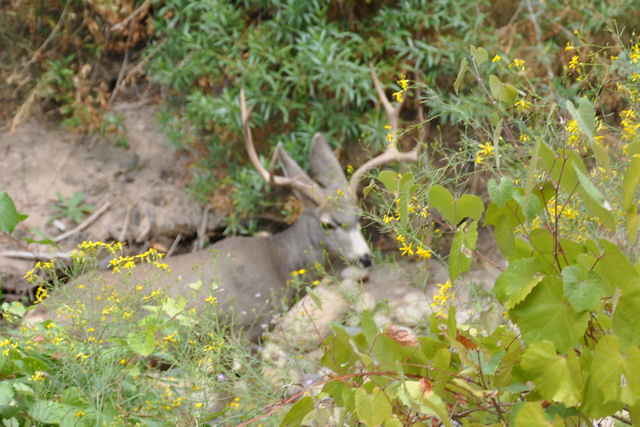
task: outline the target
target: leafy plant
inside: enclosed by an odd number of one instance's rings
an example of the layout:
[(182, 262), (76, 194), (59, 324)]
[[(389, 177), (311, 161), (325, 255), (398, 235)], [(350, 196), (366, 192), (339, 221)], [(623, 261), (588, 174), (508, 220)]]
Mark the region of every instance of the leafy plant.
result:
[(84, 214), (91, 212), (95, 207), (91, 204), (83, 204), (85, 196), (83, 192), (76, 191), (69, 199), (65, 199), (61, 193), (57, 193), (58, 198), (58, 202), (51, 208), (54, 212), (47, 221), (47, 225), (57, 219), (65, 217), (71, 219), (77, 224), (81, 223)]
[[(640, 272), (636, 244), (638, 233), (638, 189), (640, 182), (640, 140), (628, 130), (636, 126), (638, 114), (638, 80), (634, 78), (640, 59), (640, 45), (634, 41), (629, 48), (609, 57), (604, 65), (588, 44), (567, 46), (584, 58), (580, 69), (573, 55), (566, 70), (568, 80), (590, 81), (599, 88), (608, 86), (608, 78), (616, 79), (615, 94), (628, 103), (617, 125), (596, 114), (600, 91), (591, 91), (587, 82), (584, 96), (561, 100), (543, 96), (523, 75), (525, 62), (511, 61), (502, 79), (493, 74), (486, 50), (472, 47), (459, 75), (470, 70), (493, 114), (493, 120), (468, 122), (470, 133), (484, 142), (468, 155), (477, 168), (492, 168), (500, 178), (487, 180), (488, 207), (478, 196), (466, 193), (456, 196), (442, 185), (432, 184), (422, 194), (420, 177), (383, 171), (378, 176), (386, 194), (393, 196), (392, 211), (379, 221), (397, 232), (403, 256), (415, 256), (417, 246), (427, 247), (428, 236), (419, 234), (425, 219), (420, 208), (427, 205), (432, 219), (452, 235), (448, 257), (450, 282), (441, 284), (423, 337), (389, 324), (381, 330), (369, 311), (362, 314), (359, 330), (352, 334), (337, 325), (325, 343), (324, 366), (332, 370), (318, 398), (330, 397), (332, 405), (315, 405), (310, 397), (293, 404), (285, 418), (291, 425), (310, 424), (335, 415), (345, 422), (369, 425), (425, 425), (432, 423), (474, 425), (578, 425), (609, 416), (631, 426), (640, 422), (640, 378), (637, 367), (640, 362)], [(493, 292), (500, 305), (483, 311), (475, 323), (458, 324), (454, 307), (445, 310), (454, 298), (449, 285), (466, 272), (477, 255), (478, 227), (492, 226), (498, 247), (509, 264), (496, 281)], [(505, 320), (491, 319), (494, 312), (504, 312)], [(606, 139), (611, 135), (625, 135), (619, 139)]]

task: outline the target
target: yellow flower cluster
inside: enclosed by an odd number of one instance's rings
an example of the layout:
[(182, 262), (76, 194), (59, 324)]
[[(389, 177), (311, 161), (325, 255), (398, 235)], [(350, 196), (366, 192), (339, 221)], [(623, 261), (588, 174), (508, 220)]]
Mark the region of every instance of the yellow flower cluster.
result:
[[(640, 121), (637, 121), (637, 114), (633, 109), (629, 108), (620, 113), (621, 118), (622, 132), (622, 141), (629, 143), (637, 138), (640, 130)], [(623, 151), (627, 152), (628, 144), (623, 147)]]
[(408, 82), (406, 79), (404, 74), (401, 74), (401, 79), (397, 81), (398, 85), (402, 88), (398, 91), (393, 93), (393, 95), (396, 99), (399, 102), (403, 102), (403, 95), (406, 91), (408, 88)]
[(488, 142), (487, 140), (486, 144), (479, 144), (479, 149), (476, 153), (475, 164), (478, 165), (482, 163), (486, 157), (491, 156), (494, 152), (494, 148), (489, 140)]
[(519, 70), (520, 71), (524, 71), (525, 69), (525, 61), (521, 59), (517, 58), (515, 58), (509, 65), (508, 67), (511, 69), (511, 68), (515, 68)]
[(632, 48), (630, 53), (629, 55), (634, 64), (638, 64), (640, 60), (640, 43), (636, 43)]
[(452, 302), (455, 300), (455, 292), (449, 292), (452, 287), (451, 283), (448, 279), (444, 284), (438, 283), (437, 285), (439, 289), (438, 293), (433, 296), (433, 302), (429, 305), (437, 316), (446, 319), (447, 315), (444, 310), (449, 300)]
[(169, 272), (171, 271), (167, 264), (159, 262), (164, 255), (153, 248), (151, 248), (144, 253), (132, 256), (123, 256), (121, 255), (117, 258), (113, 258), (109, 263), (112, 267), (114, 274), (122, 269), (129, 270), (135, 268), (136, 263), (144, 262), (149, 264), (153, 264), (156, 268)]
[(424, 259), (432, 258), (432, 253), (428, 248), (424, 248), (422, 245), (418, 245), (414, 253), (413, 242), (406, 242), (406, 238), (401, 234), (397, 234), (396, 240), (403, 245), (399, 248), (402, 256), (412, 256), (415, 254), (419, 256)]
[(32, 269), (26, 273), (23, 277), (25, 279), (30, 283), (34, 283), (36, 280), (41, 279), (37, 271), (44, 272), (55, 272), (55, 264), (53, 259), (51, 259), (46, 262), (42, 262), (38, 261)]

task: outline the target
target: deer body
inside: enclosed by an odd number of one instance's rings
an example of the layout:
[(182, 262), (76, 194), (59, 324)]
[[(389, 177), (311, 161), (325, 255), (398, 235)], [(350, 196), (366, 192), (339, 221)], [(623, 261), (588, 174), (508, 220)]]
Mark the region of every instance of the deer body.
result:
[[(168, 258), (164, 261), (171, 270), (170, 274), (156, 270), (148, 264), (135, 268), (127, 280), (110, 272), (98, 273), (98, 284), (81, 277), (64, 288), (70, 288), (66, 300), (71, 298), (85, 302), (93, 312), (100, 313), (108, 298), (100, 297), (100, 282), (107, 285), (107, 289), (117, 288), (128, 282), (130, 292), (142, 283), (153, 291), (162, 291), (175, 299), (182, 297), (189, 299), (189, 307), (211, 302), (213, 297), (217, 298), (219, 308), (234, 311), (234, 324), (246, 330), (249, 339), (256, 340), (267, 326), (274, 311), (281, 307), (282, 298), (291, 294), (287, 284), (292, 271), (322, 263), (328, 254), (365, 267), (372, 265), (370, 249), (360, 231), (356, 192), (359, 179), (370, 169), (395, 160), (417, 161), (417, 151), (399, 152), (395, 146), (401, 103), (393, 108), (385, 95), (371, 65), (371, 72), (377, 92), (389, 118), (392, 137), (385, 152), (367, 162), (355, 171), (350, 182), (346, 179), (339, 162), (322, 134), (314, 135), (309, 155), (311, 177), (278, 145), (272, 160), (277, 159), (285, 176), (277, 176), (263, 166), (255, 150), (248, 122), (249, 112), (242, 89), (240, 100), (246, 150), (254, 167), (270, 185), (290, 187), (306, 207), (296, 222), (286, 230), (269, 237), (231, 237), (215, 243), (210, 249)], [(27, 322), (51, 318), (50, 310), (56, 307), (57, 296), (55, 291), (50, 303), (38, 306), (27, 315)], [(85, 286), (72, 286), (80, 282)]]

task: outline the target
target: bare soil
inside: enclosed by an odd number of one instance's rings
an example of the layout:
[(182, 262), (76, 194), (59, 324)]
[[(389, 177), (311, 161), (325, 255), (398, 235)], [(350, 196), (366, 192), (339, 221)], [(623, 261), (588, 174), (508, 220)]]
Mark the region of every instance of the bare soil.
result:
[[(68, 132), (58, 124), (47, 123), (40, 118), (32, 117), (11, 134), (5, 131), (0, 134), (0, 191), (7, 191), (15, 203), (18, 211), (29, 215), (27, 220), (19, 224), (12, 236), (0, 235), (0, 275), (4, 297), (9, 300), (21, 298), (28, 292), (28, 286), (22, 277), (34, 264), (36, 258), (49, 259), (53, 253), (66, 254), (84, 240), (127, 240), (134, 251), (151, 246), (166, 251), (179, 233), (187, 242), (197, 235), (199, 227), (201, 236), (213, 230), (219, 223), (219, 216), (199, 204), (187, 194), (186, 187), (190, 177), (189, 168), (194, 159), (188, 152), (174, 150), (160, 131), (155, 117), (160, 107), (154, 105), (135, 103), (121, 103), (114, 108), (124, 116), (130, 147), (120, 148), (107, 138), (81, 136)], [(54, 238), (78, 226), (66, 217), (52, 224), (47, 224), (59, 192), (66, 200), (78, 191), (85, 195), (85, 203), (94, 205), (94, 211), (104, 208), (104, 213), (81, 230), (60, 241), (58, 249), (36, 244), (27, 244), (22, 238), (42, 239), (29, 230), (34, 227)]]

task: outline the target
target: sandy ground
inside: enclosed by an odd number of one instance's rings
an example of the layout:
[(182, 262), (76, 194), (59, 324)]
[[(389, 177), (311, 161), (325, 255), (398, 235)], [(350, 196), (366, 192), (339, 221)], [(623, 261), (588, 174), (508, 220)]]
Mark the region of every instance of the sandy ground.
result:
[[(0, 235), (0, 254), (12, 250), (47, 256), (52, 252), (65, 253), (84, 240), (126, 240), (140, 247), (152, 245), (167, 248), (180, 232), (184, 236), (195, 236), (204, 219), (205, 209), (186, 194), (185, 190), (189, 177), (189, 166), (193, 160), (186, 151), (174, 151), (158, 128), (155, 117), (158, 106), (121, 103), (115, 109), (124, 115), (130, 147), (125, 149), (104, 138), (88, 138), (69, 133), (60, 126), (52, 125), (33, 117), (11, 134), (0, 132), (0, 191), (7, 191), (15, 203), (18, 211), (29, 215), (28, 219), (20, 224), (11, 237)], [(84, 229), (60, 241), (58, 248), (26, 243), (23, 237), (38, 238), (29, 230), (34, 227), (54, 238), (74, 228), (77, 224), (65, 218), (54, 224), (47, 225), (47, 220), (53, 212), (51, 208), (57, 200), (58, 193), (69, 199), (77, 190), (85, 194), (85, 202), (95, 206), (94, 212), (102, 208), (105, 212)], [(5, 299), (17, 299), (27, 291), (21, 278), (35, 263), (31, 260), (0, 255), (0, 275)], [(219, 218), (212, 212), (206, 211), (206, 229), (211, 232), (219, 223)]]

